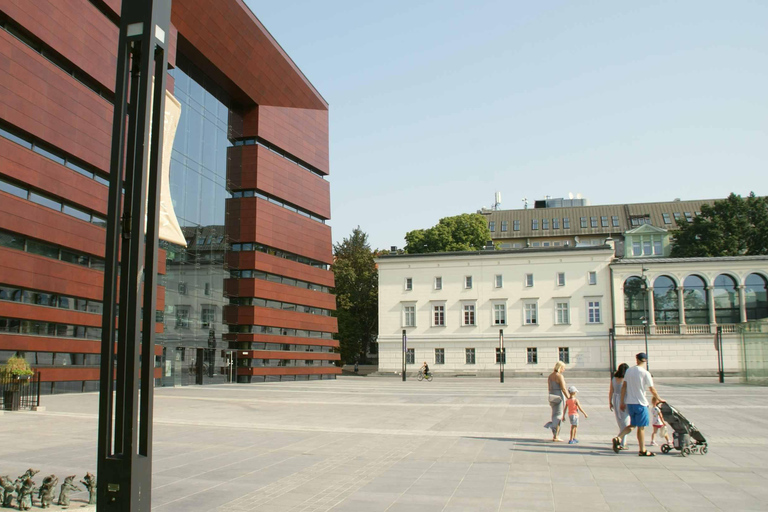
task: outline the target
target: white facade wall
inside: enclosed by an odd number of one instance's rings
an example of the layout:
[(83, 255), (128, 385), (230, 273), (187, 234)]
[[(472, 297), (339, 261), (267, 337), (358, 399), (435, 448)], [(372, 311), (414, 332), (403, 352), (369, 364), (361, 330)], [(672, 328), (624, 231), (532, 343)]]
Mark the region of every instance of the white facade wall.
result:
[[(406, 331), (407, 347), (415, 350), (415, 365), (408, 365), (408, 370), (416, 370), (425, 361), (438, 373), (492, 374), (499, 371), (495, 352), (499, 345), (499, 330), (503, 328), (506, 353), (505, 372), (549, 372), (559, 357), (559, 348), (568, 348), (571, 367), (588, 369), (609, 367), (608, 329), (612, 326), (609, 265), (613, 257), (613, 249), (604, 246), (599, 248), (534, 251), (501, 251), (384, 257), (379, 259), (379, 372), (400, 372), (402, 364), (402, 331)], [(568, 303), (569, 324), (556, 323), (556, 306), (558, 302)], [(536, 324), (525, 324), (525, 304), (536, 304), (538, 317)], [(588, 323), (588, 302), (599, 303), (600, 321)], [(464, 325), (464, 305), (475, 305), (475, 325)], [(445, 326), (435, 326), (433, 306), (445, 307)], [(497, 304), (502, 306), (506, 315), (506, 324), (495, 324), (494, 308)], [(415, 307), (415, 326), (406, 326), (405, 307)], [(475, 348), (475, 364), (467, 364), (465, 351), (469, 348)], [(436, 348), (444, 348), (445, 364), (436, 364)], [(528, 348), (536, 348), (537, 363), (528, 363)], [(442, 290), (435, 289), (435, 277), (442, 277)], [(526, 286), (526, 274), (533, 274), (533, 286)], [(558, 284), (558, 273), (565, 274), (565, 285)], [(466, 276), (472, 277), (472, 288), (465, 288)], [(496, 275), (502, 276), (502, 287), (496, 287)], [(589, 272), (594, 272), (595, 284), (589, 284)], [(407, 278), (412, 284), (412, 289), (406, 289)]]

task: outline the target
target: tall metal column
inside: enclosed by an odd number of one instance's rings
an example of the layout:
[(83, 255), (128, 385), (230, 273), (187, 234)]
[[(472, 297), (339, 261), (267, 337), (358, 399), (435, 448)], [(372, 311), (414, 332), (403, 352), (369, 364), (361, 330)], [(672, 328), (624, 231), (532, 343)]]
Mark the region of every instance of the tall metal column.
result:
[(500, 353), (499, 357), (500, 367), (500, 383), (504, 383), (504, 373), (505, 355), (504, 346), (503, 329), (499, 329), (499, 349)]
[(105, 263), (100, 385), (98, 463), (97, 482), (98, 488), (97, 511), (102, 512), (142, 512), (151, 510), (152, 415), (154, 376), (154, 340), (156, 297), (156, 269), (158, 254), (158, 218), (168, 41), (170, 22), (171, 0), (133, 0), (122, 2), (113, 124)]
[(402, 381), (405, 382), (406, 380), (406, 368), (407, 342), (407, 338), (406, 331), (404, 328), (402, 331)]

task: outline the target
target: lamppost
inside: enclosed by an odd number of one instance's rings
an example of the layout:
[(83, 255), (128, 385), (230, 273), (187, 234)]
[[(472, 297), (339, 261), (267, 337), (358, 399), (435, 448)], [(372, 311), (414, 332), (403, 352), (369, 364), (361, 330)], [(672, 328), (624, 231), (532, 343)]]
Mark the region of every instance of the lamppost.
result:
[(406, 380), (406, 363), (407, 341), (406, 331), (404, 328), (402, 331), (402, 352), (403, 350), (402, 359), (402, 381), (405, 382)]
[(504, 361), (505, 363), (504, 350), (503, 329), (499, 329), (499, 343), (500, 349), (499, 347), (500, 353), (500, 383), (504, 383)]
[[(643, 282), (644, 300), (644, 314), (645, 316), (641, 318), (644, 328), (645, 352), (647, 358), (648, 356), (648, 336), (649, 322), (648, 317), (649, 313), (647, 304), (648, 302), (648, 279), (644, 273), (650, 269), (642, 267), (641, 272), (641, 277)], [(650, 372), (649, 364), (648, 360), (646, 360), (646, 369)]]

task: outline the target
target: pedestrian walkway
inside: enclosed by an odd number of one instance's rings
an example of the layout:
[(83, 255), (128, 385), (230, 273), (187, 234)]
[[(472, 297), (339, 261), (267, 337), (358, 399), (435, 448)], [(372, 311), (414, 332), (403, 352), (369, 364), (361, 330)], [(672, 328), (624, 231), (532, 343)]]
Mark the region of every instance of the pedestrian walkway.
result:
[[(156, 389), (155, 403), (153, 512), (229, 511), (292, 512), (460, 511), (565, 510), (677, 511), (690, 510), (768, 510), (768, 389), (706, 380), (658, 379), (659, 394), (687, 415), (709, 439), (709, 454), (683, 458), (676, 453), (649, 458), (637, 457), (634, 439), (628, 452), (613, 454), (609, 441), (617, 431), (608, 403), (608, 379), (571, 379), (565, 378), (580, 389), (579, 398), (590, 417), (581, 421), (578, 445), (552, 444), (543, 425), (549, 417), (545, 379), (508, 379), (503, 385), (492, 379), (435, 378), (434, 382), (368, 377), (344, 377), (337, 380)], [(0, 474), (18, 475), (31, 466), (45, 474), (68, 475), (95, 471), (97, 393), (43, 397), (44, 412), (6, 413), (0, 417)]]

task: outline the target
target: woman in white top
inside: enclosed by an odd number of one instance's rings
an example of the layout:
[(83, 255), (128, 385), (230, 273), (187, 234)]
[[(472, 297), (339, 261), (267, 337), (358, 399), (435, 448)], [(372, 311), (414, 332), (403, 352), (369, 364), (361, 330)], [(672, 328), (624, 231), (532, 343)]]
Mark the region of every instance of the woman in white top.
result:
[[(627, 410), (622, 411), (620, 407), (621, 399), (621, 390), (626, 370), (629, 368), (628, 364), (622, 363), (616, 371), (611, 381), (609, 392), (609, 407), (614, 413), (617, 424), (619, 428), (620, 432), (630, 425), (630, 419)], [(627, 448), (626, 443), (626, 435), (620, 438), (621, 442), (621, 449), (624, 450)]]

